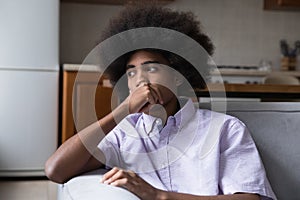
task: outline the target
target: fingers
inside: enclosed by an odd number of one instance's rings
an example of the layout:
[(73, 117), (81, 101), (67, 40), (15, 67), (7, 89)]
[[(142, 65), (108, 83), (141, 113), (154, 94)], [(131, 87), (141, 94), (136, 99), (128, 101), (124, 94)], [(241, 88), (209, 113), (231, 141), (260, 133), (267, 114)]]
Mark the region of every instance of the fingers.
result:
[(119, 170), (114, 174), (106, 181), (103, 183), (109, 184), (113, 183), (118, 180), (121, 181), (119, 180), (124, 180), (121, 182), (127, 183), (127, 176), (125, 171), (121, 169), (117, 169)]
[(155, 188), (141, 178), (135, 173), (132, 171), (126, 171), (122, 169), (115, 167), (114, 168), (105, 174), (104, 173), (103, 178), (101, 182), (104, 183), (114, 186), (122, 187), (133, 193), (142, 199), (152, 199), (157, 196), (158, 189)]
[(124, 179), (118, 179), (111, 183), (112, 186), (124, 186), (127, 187), (124, 185), (128, 184), (128, 179), (126, 178), (122, 178)]
[(152, 88), (148, 86), (149, 87), (147, 91), (146, 92), (146, 99), (148, 103), (152, 104), (156, 104), (158, 100), (158, 97), (155, 92)]
[(103, 176), (101, 182), (105, 184), (109, 184), (115, 186), (128, 186), (133, 184), (137, 181), (128, 181), (137, 178), (137, 176), (134, 172), (130, 171), (125, 171), (125, 170), (114, 167), (114, 168), (105, 174)]
[(163, 104), (163, 100), (161, 92), (157, 87), (158, 86), (152, 85), (150, 87), (153, 93), (156, 97), (156, 103), (159, 102), (157, 103)]
[(108, 180), (115, 174), (117, 173), (119, 169), (116, 167), (115, 167), (103, 175), (101, 182), (104, 183)]
[(139, 89), (144, 91), (144, 94), (146, 102), (150, 103), (151, 104), (156, 104), (158, 103), (163, 104), (162, 94), (161, 93), (158, 87), (154, 85), (148, 83), (147, 85), (146, 83), (141, 86), (143, 88)]
[[(135, 91), (136, 91), (136, 95), (137, 93), (143, 96), (140, 97), (143, 98), (143, 104), (149, 103), (151, 104), (155, 104), (157, 100), (157, 96), (153, 90), (150, 86), (150, 84), (148, 83), (142, 83), (144, 84), (140, 84)], [(140, 106), (142, 107), (145, 105)]]
[(162, 95), (158, 86), (157, 85), (153, 85), (148, 83), (143, 83), (145, 84), (141, 85), (135, 90), (130, 94), (128, 103), (129, 105), (129, 109), (130, 113), (134, 113), (147, 111), (147, 110), (151, 105), (156, 104), (163, 104)]

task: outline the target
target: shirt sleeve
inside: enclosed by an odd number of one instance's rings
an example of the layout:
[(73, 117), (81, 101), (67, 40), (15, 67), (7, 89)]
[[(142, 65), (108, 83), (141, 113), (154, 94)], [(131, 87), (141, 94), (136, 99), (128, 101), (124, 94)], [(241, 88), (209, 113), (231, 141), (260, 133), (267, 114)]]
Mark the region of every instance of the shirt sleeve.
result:
[(105, 157), (105, 163), (106, 167), (110, 168), (117, 167), (121, 167), (121, 160), (119, 148), (119, 144), (118, 139), (114, 131), (112, 131), (105, 137), (103, 139), (98, 145), (98, 147), (103, 153)]
[(259, 153), (251, 136), (247, 128), (242, 122), (235, 118), (224, 124), (221, 135), (220, 152), (220, 169), (219, 186), (224, 194), (245, 193), (253, 193), (261, 195), (261, 199), (276, 199), (268, 180), (266, 176), (265, 170), (260, 157)]

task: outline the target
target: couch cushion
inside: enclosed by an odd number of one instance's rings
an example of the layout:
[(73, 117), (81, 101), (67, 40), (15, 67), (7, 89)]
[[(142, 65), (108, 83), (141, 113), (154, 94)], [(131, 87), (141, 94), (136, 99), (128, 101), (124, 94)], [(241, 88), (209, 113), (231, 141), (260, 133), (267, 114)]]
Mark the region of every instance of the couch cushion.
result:
[[(283, 200), (300, 200), (300, 116), (300, 103), (288, 103), (278, 102), (274, 103), (266, 102), (229, 102), (227, 105), (227, 114), (235, 116), (242, 120), (246, 124), (250, 131), (260, 153), (271, 185), (278, 199)], [(208, 103), (202, 104), (199, 106), (208, 108), (211, 106)]]
[(127, 200), (139, 200), (139, 198), (125, 189), (120, 187), (116, 187), (105, 184), (100, 183), (102, 176), (108, 170), (100, 169), (99, 170), (95, 170), (85, 174), (75, 177), (71, 179), (67, 182), (63, 184), (59, 185), (58, 192), (58, 200), (95, 200), (99, 199), (112, 200), (120, 200), (118, 199)]

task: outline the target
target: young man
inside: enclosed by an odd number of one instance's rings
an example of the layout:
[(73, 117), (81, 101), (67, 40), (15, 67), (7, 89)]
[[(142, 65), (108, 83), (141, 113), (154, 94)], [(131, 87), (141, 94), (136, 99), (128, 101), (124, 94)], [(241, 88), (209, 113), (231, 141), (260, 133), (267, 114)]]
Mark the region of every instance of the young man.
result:
[[(123, 187), (134, 193), (142, 199), (258, 199), (273, 195), (253, 140), (243, 123), (234, 117), (219, 115), (207, 110), (196, 109), (191, 100), (178, 99), (176, 87), (181, 82), (172, 69), (168, 68), (169, 62), (161, 54), (145, 50), (138, 50), (131, 55), (127, 63), (127, 70), (128, 86), (132, 96), (130, 102), (135, 102), (137, 106), (128, 108), (139, 110), (136, 114), (129, 115), (116, 126), (99, 144), (99, 148), (104, 154), (106, 158), (106, 165), (113, 169), (104, 175), (102, 182), (108, 184)], [(216, 139), (216, 145), (212, 146), (208, 154), (201, 157), (206, 137), (213, 137), (209, 127), (213, 125), (213, 117), (223, 117), (222, 124), (218, 124), (221, 128), (219, 135)], [(183, 106), (180, 110), (179, 101)], [(185, 137), (190, 143), (186, 144)]]
[[(103, 176), (102, 182), (111, 185), (124, 187), (142, 199), (236, 199), (252, 200), (261, 199), (275, 199), (274, 195), (266, 177), (265, 172), (254, 143), (248, 131), (242, 122), (233, 117), (195, 108), (191, 100), (177, 98), (178, 87), (182, 84), (183, 77), (190, 81), (192, 86), (204, 87), (204, 79), (198, 76), (192, 70), (193, 66), (180, 58), (159, 50), (142, 49), (128, 53), (122, 65), (118, 62), (118, 70), (114, 70), (110, 73), (112, 81), (116, 82), (125, 72), (128, 80), (129, 95), (121, 105), (97, 123), (83, 130), (81, 139), (76, 135), (62, 145), (46, 163), (46, 174), (51, 180), (62, 183), (74, 176), (83, 172), (101, 167), (105, 164), (112, 169)], [(213, 48), (209, 38), (200, 31), (198, 23), (190, 13), (179, 13), (166, 9), (153, 6), (128, 8), (113, 20), (104, 37), (108, 37), (126, 30), (148, 26), (169, 28), (183, 33), (193, 38), (211, 55)], [(104, 154), (106, 161), (102, 163), (91, 155), (82, 143), (82, 139), (91, 140), (91, 148)], [(97, 140), (97, 128), (99, 124), (104, 132), (109, 134), (101, 141)], [(211, 127), (218, 117), (225, 118), (217, 125), (221, 128), (217, 132), (211, 133)], [(213, 135), (217, 135), (212, 146), (208, 150), (204, 148), (207, 142)], [(116, 126), (114, 116), (124, 119)], [(128, 108), (131, 114), (125, 117)], [(176, 70), (183, 75), (178, 75)]]

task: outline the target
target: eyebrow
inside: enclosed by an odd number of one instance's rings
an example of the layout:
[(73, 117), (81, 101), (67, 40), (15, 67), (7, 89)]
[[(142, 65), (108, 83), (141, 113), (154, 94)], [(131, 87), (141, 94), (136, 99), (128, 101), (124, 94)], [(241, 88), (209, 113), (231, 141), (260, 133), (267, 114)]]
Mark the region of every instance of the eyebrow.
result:
[[(150, 64), (162, 64), (158, 61), (146, 61), (141, 64), (141, 65)], [(126, 70), (133, 68), (137, 67), (134, 65), (126, 65)]]

